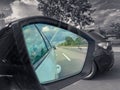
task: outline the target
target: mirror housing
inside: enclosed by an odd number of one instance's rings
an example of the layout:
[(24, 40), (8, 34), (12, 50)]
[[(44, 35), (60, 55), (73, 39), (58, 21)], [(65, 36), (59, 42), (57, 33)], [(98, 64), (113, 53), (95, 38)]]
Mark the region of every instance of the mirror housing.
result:
[[(93, 54), (95, 46), (95, 43), (93, 39), (85, 32), (75, 28), (69, 25), (64, 23), (47, 17), (42, 17), (36, 16), (34, 17), (24, 18), (13, 22), (9, 24), (8, 28), (12, 29), (13, 34), (17, 47), (19, 54), (21, 58), (20, 57), (21, 62), (23, 62), (25, 66), (26, 64), (26, 70), (27, 68), (30, 72), (28, 73), (33, 75), (32, 76), (36, 79), (36, 81), (39, 83), (32, 65), (31, 64), (29, 56), (27, 50), (25, 43), (24, 37), (22, 31), (22, 27), (23, 27), (30, 24), (38, 23), (42, 23), (58, 27), (64, 29), (65, 29), (82, 37), (88, 41), (88, 50), (86, 58), (85, 63), (82, 70), (79, 74), (74, 75), (70, 77), (65, 78), (62, 80), (47, 84), (43, 85), (45, 86), (43, 87), (56, 88), (56, 86), (61, 85), (60, 87), (57, 87), (57, 89), (60, 89), (68, 85), (73, 83), (86, 76), (90, 73), (91, 69), (90, 70), (93, 58)], [(28, 76), (29, 79), (32, 78)], [(26, 75), (28, 75), (27, 73)]]

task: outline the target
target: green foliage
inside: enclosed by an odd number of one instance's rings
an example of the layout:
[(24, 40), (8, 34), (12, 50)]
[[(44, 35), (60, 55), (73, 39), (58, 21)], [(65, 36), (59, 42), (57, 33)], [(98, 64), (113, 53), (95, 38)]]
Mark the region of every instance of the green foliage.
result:
[(77, 45), (81, 45), (82, 43), (82, 39), (80, 38), (76, 38), (75, 41), (76, 46)]
[(72, 37), (69, 36), (65, 38), (65, 42), (62, 43), (58, 46), (78, 46), (84, 44), (85, 44), (85, 43), (82, 38), (78, 37), (80, 38), (76, 38), (74, 41)]
[(74, 45), (74, 39), (73, 41), (72, 37), (66, 37), (65, 40), (66, 40), (65, 45)]
[(89, 0), (38, 0), (39, 2), (38, 9), (43, 12), (43, 15), (46, 16), (62, 21), (67, 22), (76, 26), (80, 26), (80, 28), (81, 28), (86, 25), (90, 25), (91, 22), (94, 22), (91, 16), (91, 13), (94, 11), (91, 9), (92, 5), (87, 1)]

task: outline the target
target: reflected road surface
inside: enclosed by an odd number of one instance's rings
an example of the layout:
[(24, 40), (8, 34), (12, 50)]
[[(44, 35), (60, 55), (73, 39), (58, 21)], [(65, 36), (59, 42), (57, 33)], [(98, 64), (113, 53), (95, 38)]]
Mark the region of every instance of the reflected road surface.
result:
[(57, 47), (56, 51), (55, 49), (56, 54), (56, 58), (57, 64), (61, 66), (61, 71), (59, 75), (59, 77), (66, 76), (67, 75), (71, 75), (72, 74), (73, 76), (73, 73), (79, 73), (81, 70), (84, 64), (84, 63), (86, 56), (87, 48), (83, 48), (73, 47), (74, 48), (70, 47)]

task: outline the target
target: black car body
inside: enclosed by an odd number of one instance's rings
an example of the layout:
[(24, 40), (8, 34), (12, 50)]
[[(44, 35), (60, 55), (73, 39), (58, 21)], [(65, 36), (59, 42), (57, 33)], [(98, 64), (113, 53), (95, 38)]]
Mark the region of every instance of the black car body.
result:
[[(11, 78), (14, 80), (9, 80), (10, 84), (13, 82), (17, 83), (21, 83), (19, 87), (24, 89), (25, 90), (44, 90), (42, 89), (38, 89), (36, 88), (43, 87), (41, 88), (46, 87), (51, 89), (49, 90), (56, 90), (60, 89), (77, 81), (82, 78), (83, 79), (89, 79), (94, 76), (96, 71), (98, 70), (100, 71), (104, 71), (108, 70), (112, 67), (113, 63), (113, 54), (111, 45), (109, 41), (105, 40), (106, 39), (97, 33), (92, 31), (88, 32), (86, 32), (76, 29), (73, 27), (64, 23), (60, 22), (56, 20), (45, 17), (28, 17), (30, 18), (25, 18), (15, 21), (11, 23), (7, 26), (1, 30), (0, 34), (1, 38), (1, 41), (0, 46), (2, 47), (0, 50), (3, 53), (0, 53), (1, 59), (1, 75), (3, 75), (3, 77)], [(78, 74), (78, 72), (68, 77), (67, 77), (60, 79), (56, 79), (56, 81), (50, 82), (46, 84), (42, 84), (38, 82), (38, 78), (36, 76), (35, 69), (34, 71), (33, 66), (30, 61), (31, 60), (27, 50), (26, 48), (27, 46), (25, 43), (24, 35), (21, 28), (27, 25), (35, 24), (39, 23), (45, 23), (45, 25), (52, 25), (56, 27), (56, 26), (67, 30), (67, 31), (72, 32), (84, 38), (88, 42), (88, 46), (87, 52), (82, 52), (86, 55), (87, 55), (85, 59), (84, 66), (82, 66), (81, 70)], [(5, 83), (3, 87), (4, 89), (6, 84), (7, 85), (4, 78), (3, 79), (3, 83)], [(34, 84), (29, 87), (27, 87), (31, 84)], [(29, 30), (31, 29), (27, 29), (25, 30)], [(79, 55), (76, 55), (79, 57), (80, 53)], [(38, 64), (41, 65), (42, 63)], [(76, 69), (72, 70), (75, 71)], [(62, 85), (59, 87), (57, 86)], [(80, 65), (81, 64), (77, 65), (80, 66)], [(58, 24), (61, 23), (60, 25)], [(55, 29), (50, 29), (53, 30)], [(93, 65), (91, 64), (94, 63)], [(71, 69), (73, 68), (72, 66)], [(18, 90), (20, 89), (15, 89)]]
[(109, 70), (113, 65), (114, 63), (114, 56), (112, 48), (112, 46), (111, 42), (107, 40), (104, 36), (93, 30), (92, 30), (88, 32), (91, 37), (95, 40), (95, 48), (94, 57), (94, 61), (96, 65), (98, 70), (101, 72)]
[[(43, 17), (35, 16), (37, 17), (33, 17), (25, 18), (15, 21), (11, 23), (0, 31), (0, 47), (1, 45), (0, 52), (0, 74), (1, 76), (0, 81), (1, 87), (0, 85), (1, 90), (14, 90), (12, 89), (19, 90), (59, 90), (81, 79), (82, 79), (87, 75), (88, 75), (91, 70), (91, 66), (93, 59), (93, 55), (95, 43), (93, 39), (85, 32), (75, 28), (69, 25), (47, 17)], [(73, 51), (70, 52), (74, 52), (74, 50), (78, 53), (76, 57), (78, 57), (78, 61), (80, 61), (76, 63), (75, 64), (74, 63), (76, 59), (69, 60), (62, 60), (66, 62), (67, 61), (67, 65), (66, 63), (62, 63), (66, 66), (69, 66), (70, 69), (68, 70), (64, 77), (53, 80), (50, 81), (52, 82), (45, 83), (41, 83), (41, 81), (39, 81), (37, 76), (36, 71), (34, 68), (34, 66), (31, 61), (27, 48), (28, 47), (25, 42), (24, 35), (22, 27), (33, 24), (37, 24), (40, 23), (44, 24), (45, 26), (50, 25), (54, 27), (58, 27), (64, 29), (64, 33), (69, 31), (69, 35), (71, 35), (75, 34), (75, 36), (72, 36), (75, 38), (76, 35), (80, 36), (84, 42), (82, 43), (81, 50), (77, 47), (72, 48)], [(49, 62), (49, 65), (44, 65), (49, 61), (47, 60), (43, 66), (46, 66), (46, 71), (49, 70), (52, 65)], [(38, 63), (40, 64), (38, 64), (40, 67), (47, 57), (41, 59), (39, 59)], [(47, 73), (49, 74), (43, 74), (44, 78), (47, 78), (52, 72)], [(36, 29), (33, 29), (32, 27), (31, 31), (36, 30), (38, 31), (37, 27), (35, 27), (37, 25), (33, 25)], [(75, 71), (75, 73), (68, 75), (66, 75), (68, 72), (68, 74), (72, 72), (73, 71)], [(35, 37), (36, 34), (32, 33), (33, 37)], [(40, 34), (43, 38), (44, 37), (42, 34), (38, 33), (40, 37)], [(73, 65), (70, 65), (70, 62), (73, 63), (74, 67), (72, 67)], [(78, 51), (82, 51), (83, 54), (79, 53), (78, 52)], [(39, 71), (45, 72), (45, 70), (38, 69), (41, 70)], [(78, 68), (74, 69), (75, 65), (76, 66), (78, 66)], [(82, 64), (81, 63), (79, 64), (82, 60), (84, 60)], [(85, 43), (86, 39), (87, 41), (87, 46)], [(83, 46), (84, 44), (86, 48), (82, 48)], [(58, 29), (50, 29), (53, 30), (60, 30)], [(66, 50), (68, 48), (62, 47)], [(72, 55), (70, 56), (75, 55), (77, 54), (70, 54)], [(28, 34), (26, 35), (31, 36), (30, 34), (28, 35)], [(29, 30), (31, 29), (27, 29), (25, 30)], [(67, 69), (63, 69), (61, 70), (65, 70)], [(68, 32), (67, 34), (64, 35), (68, 35)], [(36, 41), (37, 43), (37, 40), (33, 40)], [(49, 55), (44, 54), (47, 56)], [(58, 64), (57, 67), (55, 68), (58, 68)], [(40, 60), (41, 60), (43, 61), (41, 62)], [(84, 58), (83, 56), (84, 53)], [(77, 48), (77, 52), (76, 50)], [(76, 71), (77, 69), (77, 73)]]
[[(39, 17), (41, 14), (37, 8), (38, 4), (39, 3), (35, 3), (35, 5), (32, 4), (34, 4), (32, 0), (4, 0), (0, 2), (1, 9), (2, 12), (5, 13), (5, 17), (1, 18), (0, 23), (1, 23), (0, 28), (1, 29), (0, 34), (0, 85), (0, 90), (59, 90), (67, 86), (76, 82), (81, 79), (86, 78), (88, 79), (94, 76), (97, 70), (102, 71), (100, 72), (104, 71), (109, 70), (112, 66), (114, 62), (113, 54), (112, 50), (111, 43), (105, 40), (103, 37), (92, 31), (88, 32), (87, 33), (81, 30), (76, 29), (76, 28), (62, 22), (50, 18), (44, 17)], [(36, 23), (45, 24), (46, 24), (63, 29), (64, 29), (69, 32), (71, 32), (79, 36), (80, 36), (88, 42), (88, 49), (86, 53), (86, 56), (84, 64), (80, 71), (81, 72), (76, 72), (75, 74), (67, 75), (65, 77), (58, 79), (55, 81), (44, 84), (40, 83), (37, 77), (34, 69), (32, 64), (31, 64), (29, 55), (22, 30), (23, 27), (27, 25), (34, 24), (38, 24)], [(70, 66), (70, 71), (68, 72), (75, 71), (74, 67), (77, 66), (77, 65), (74, 65), (64, 64)], [(46, 76), (50, 76), (50, 74), (45, 74)], [(52, 49), (52, 45), (50, 45), (50, 49)], [(30, 3), (26, 1), (30, 1), (32, 3)], [(78, 58), (81, 55), (77, 55)], [(106, 42), (110, 44), (105, 44)], [(31, 17), (31, 16), (35, 16), (36, 17)], [(45, 61), (45, 58), (42, 60)], [(41, 65), (41, 62), (38, 64)], [(46, 45), (47, 47), (47, 43), (46, 41)], [(77, 63), (79, 64), (78, 67), (81, 64)], [(70, 59), (69, 61), (66, 62), (70, 62)], [(1, 7), (5, 6), (4, 7), (4, 8)], [(101, 45), (104, 44), (106, 45)], [(106, 48), (107, 45), (107, 50)], [(45, 70), (40, 70), (43, 71)]]

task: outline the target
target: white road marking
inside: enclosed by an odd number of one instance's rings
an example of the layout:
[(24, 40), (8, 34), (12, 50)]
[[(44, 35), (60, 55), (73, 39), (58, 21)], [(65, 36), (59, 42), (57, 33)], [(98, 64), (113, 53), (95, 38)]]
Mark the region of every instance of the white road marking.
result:
[(68, 56), (63, 53), (62, 53), (65, 58), (69, 61), (71, 61), (71, 60)]
[(13, 77), (13, 75), (0, 75), (0, 77)]

